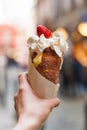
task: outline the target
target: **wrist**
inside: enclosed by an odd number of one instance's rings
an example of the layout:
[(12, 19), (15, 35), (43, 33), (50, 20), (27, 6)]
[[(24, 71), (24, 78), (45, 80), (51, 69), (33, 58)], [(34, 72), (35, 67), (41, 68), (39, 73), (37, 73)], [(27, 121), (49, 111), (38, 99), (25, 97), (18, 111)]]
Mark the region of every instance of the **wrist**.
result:
[(18, 121), (16, 127), (12, 130), (40, 130), (41, 126), (39, 124), (36, 120), (31, 118), (31, 119), (24, 118), (20, 118)]

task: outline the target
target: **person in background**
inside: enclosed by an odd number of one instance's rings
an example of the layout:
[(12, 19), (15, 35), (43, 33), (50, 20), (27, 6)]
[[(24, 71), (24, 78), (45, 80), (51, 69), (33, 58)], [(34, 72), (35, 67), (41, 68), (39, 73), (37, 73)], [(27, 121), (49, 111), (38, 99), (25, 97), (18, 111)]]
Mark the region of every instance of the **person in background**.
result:
[(13, 104), (14, 106), (14, 99), (13, 101), (14, 95), (18, 89), (18, 81), (17, 77), (19, 72), (20, 72), (20, 68), (19, 64), (13, 57), (7, 56), (6, 72), (6, 80), (5, 95), (5, 104), (7, 109), (10, 110), (8, 112), (12, 117), (14, 114), (14, 109)]
[(4, 54), (0, 54), (0, 101), (1, 105), (3, 105), (4, 107), (5, 103), (5, 93), (6, 79), (6, 69), (7, 59), (5, 55)]
[(17, 123), (15, 127), (14, 126), (13, 130), (39, 130), (42, 126), (43, 124), (46, 120), (53, 108), (58, 106), (60, 104), (60, 100), (56, 97), (51, 99), (41, 99), (32, 89), (30, 85), (28, 80), (27, 79), (27, 73), (22, 73), (24, 74), (20, 74), (18, 78), (19, 80), (19, 88), (14, 98), (15, 104), (15, 108), (17, 116)]

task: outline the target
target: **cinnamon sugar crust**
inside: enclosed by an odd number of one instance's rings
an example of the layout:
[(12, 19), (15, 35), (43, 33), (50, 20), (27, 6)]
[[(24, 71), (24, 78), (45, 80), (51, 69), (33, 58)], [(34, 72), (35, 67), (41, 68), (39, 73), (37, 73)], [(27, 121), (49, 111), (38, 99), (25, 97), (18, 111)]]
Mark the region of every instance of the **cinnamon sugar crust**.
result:
[(62, 62), (60, 57), (57, 55), (55, 51), (51, 49), (51, 47), (47, 48), (43, 51), (42, 57), (42, 61), (36, 68), (40, 74), (49, 80), (56, 84), (59, 82), (59, 75), (61, 63)]

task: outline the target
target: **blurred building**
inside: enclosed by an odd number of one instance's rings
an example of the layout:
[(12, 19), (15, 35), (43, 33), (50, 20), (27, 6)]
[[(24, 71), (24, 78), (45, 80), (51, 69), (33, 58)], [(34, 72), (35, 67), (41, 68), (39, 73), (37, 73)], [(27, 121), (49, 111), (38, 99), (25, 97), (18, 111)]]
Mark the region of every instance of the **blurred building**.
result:
[(37, 7), (36, 5), (37, 11), (37, 24), (43, 24), (47, 26), (53, 30), (54, 29), (59, 26), (67, 26), (71, 28), (77, 23), (79, 18), (80, 18), (81, 14), (84, 13), (87, 7), (87, 0), (37, 0)]

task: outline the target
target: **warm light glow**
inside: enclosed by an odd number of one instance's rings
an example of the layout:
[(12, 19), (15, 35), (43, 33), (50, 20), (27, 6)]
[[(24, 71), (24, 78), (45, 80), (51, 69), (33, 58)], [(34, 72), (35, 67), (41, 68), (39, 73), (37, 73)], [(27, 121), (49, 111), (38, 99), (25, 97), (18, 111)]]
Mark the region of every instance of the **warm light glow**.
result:
[(87, 36), (87, 22), (82, 22), (84, 23), (80, 23), (78, 26), (78, 30), (82, 36)]
[(61, 32), (64, 36), (65, 40), (69, 39), (68, 38), (68, 34), (66, 30), (64, 28), (60, 27), (59, 29), (58, 27), (56, 31), (59, 32)]
[(87, 67), (87, 43), (77, 43), (79, 44), (75, 45), (73, 49), (74, 49), (73, 52), (74, 55), (77, 60), (82, 66)]

